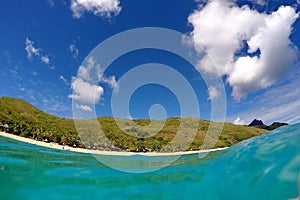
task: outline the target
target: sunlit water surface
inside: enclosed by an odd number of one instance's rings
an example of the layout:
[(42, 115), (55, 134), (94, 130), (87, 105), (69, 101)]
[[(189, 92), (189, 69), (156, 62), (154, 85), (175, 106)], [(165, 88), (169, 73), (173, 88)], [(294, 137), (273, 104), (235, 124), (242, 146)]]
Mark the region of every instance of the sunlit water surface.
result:
[[(289, 199), (298, 197), (298, 187), (297, 178), (300, 171), (300, 124), (284, 127), (255, 138), (245, 141), (225, 150), (211, 153), (207, 156), (191, 155), (183, 156), (169, 166), (162, 169), (147, 173), (128, 173), (116, 170), (106, 166), (90, 155), (50, 149), (0, 137), (0, 199), (38, 199), (139, 199), (223, 199), (273, 199)], [(140, 156), (121, 157), (110, 156), (115, 160), (126, 160), (130, 162), (151, 159), (162, 161), (169, 157), (151, 158)], [(109, 156), (104, 157), (109, 160)]]

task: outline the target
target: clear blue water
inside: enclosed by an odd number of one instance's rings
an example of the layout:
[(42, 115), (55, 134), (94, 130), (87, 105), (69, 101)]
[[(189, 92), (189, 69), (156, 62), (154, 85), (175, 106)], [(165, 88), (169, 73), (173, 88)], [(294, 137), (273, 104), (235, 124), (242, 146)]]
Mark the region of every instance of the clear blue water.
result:
[[(255, 138), (243, 142), (223, 151), (212, 153), (201, 159), (198, 155), (183, 156), (168, 167), (148, 173), (128, 173), (109, 168), (102, 164), (91, 155), (68, 152), (44, 148), (0, 137), (0, 199), (95, 199), (223, 199), (290, 199), (298, 196), (298, 187), (297, 178), (300, 171), (300, 124), (284, 127)], [(125, 158), (130, 161), (148, 159), (142, 156), (134, 156)], [(167, 158), (155, 158), (159, 161)], [(119, 156), (112, 159), (118, 160)]]

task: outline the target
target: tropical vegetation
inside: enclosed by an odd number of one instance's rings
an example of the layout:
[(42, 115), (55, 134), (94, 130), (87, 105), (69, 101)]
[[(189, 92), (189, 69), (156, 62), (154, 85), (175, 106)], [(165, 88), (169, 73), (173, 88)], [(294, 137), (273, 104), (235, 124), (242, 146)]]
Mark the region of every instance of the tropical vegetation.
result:
[(82, 148), (86, 148), (104, 150), (144, 152), (151, 151), (171, 151), (196, 150), (208, 148), (214, 148), (227, 147), (246, 139), (265, 133), (267, 130), (262, 129), (255, 127), (251, 127), (226, 123), (224, 125), (221, 134), (206, 134), (210, 128), (211, 133), (218, 132), (217, 128), (222, 125), (221, 123), (192, 118), (181, 118), (177, 117), (169, 118), (163, 121), (144, 119), (133, 120), (108, 117), (100, 117), (96, 119), (88, 120), (77, 120), (60, 118), (42, 111), (25, 101), (19, 99), (7, 97), (2, 97), (0, 100), (0, 128), (4, 131), (20, 136), (46, 142), (54, 142), (59, 144)]

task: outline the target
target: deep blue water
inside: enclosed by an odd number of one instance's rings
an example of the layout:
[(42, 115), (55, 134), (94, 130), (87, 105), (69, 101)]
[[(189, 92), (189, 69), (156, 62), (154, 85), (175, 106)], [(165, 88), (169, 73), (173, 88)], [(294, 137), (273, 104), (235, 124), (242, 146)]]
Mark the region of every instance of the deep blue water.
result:
[[(102, 164), (93, 155), (75, 153), (44, 148), (5, 138), (0, 136), (0, 199), (121, 199), (232, 199), (289, 199), (298, 197), (298, 175), (300, 171), (300, 124), (284, 127), (255, 138), (240, 143), (222, 151), (211, 153), (205, 156), (193, 155), (183, 156), (169, 166), (162, 169), (146, 173), (127, 173), (113, 169)], [(121, 166), (127, 167), (126, 162), (131, 163), (136, 161), (143, 162), (151, 159), (157, 162), (162, 162), (169, 157), (152, 158), (141, 156), (122, 157), (114, 156), (107, 156), (103, 159), (119, 161)]]

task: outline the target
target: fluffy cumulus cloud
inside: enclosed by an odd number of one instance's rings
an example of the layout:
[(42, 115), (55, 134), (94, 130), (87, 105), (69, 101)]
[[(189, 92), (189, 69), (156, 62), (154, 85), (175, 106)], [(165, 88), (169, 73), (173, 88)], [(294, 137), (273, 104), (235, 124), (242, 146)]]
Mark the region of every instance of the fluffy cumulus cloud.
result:
[(83, 16), (84, 12), (88, 12), (92, 13), (97, 16), (106, 17), (110, 17), (113, 15), (117, 15), (121, 12), (120, 1), (118, 0), (72, 0), (71, 3), (71, 7), (70, 7), (73, 13), (73, 17), (76, 18), (80, 18)]
[(102, 87), (94, 84), (91, 84), (87, 82), (80, 78), (74, 78), (72, 82), (71, 87), (73, 90), (73, 94), (69, 95), (70, 98), (84, 102), (92, 104), (99, 102), (100, 99), (103, 94), (104, 90)]
[(46, 54), (45, 56), (41, 56), (41, 61), (46, 64), (49, 64), (50, 62), (50, 60), (48, 56)]
[(101, 64), (96, 63), (93, 57), (89, 57), (86, 62), (86, 65), (82, 65), (79, 67), (77, 77), (79, 77), (89, 82), (96, 82), (100, 81), (101, 78), (102, 80), (103, 75), (103, 71), (100, 65)]
[(291, 66), (296, 58), (297, 50), (290, 40), (289, 37), (292, 31), (292, 26), (299, 16), (296, 12), (294, 8), (287, 6), (280, 6), (277, 11), (270, 14), (262, 13), (251, 9), (246, 5), (239, 8), (233, 1), (219, 0), (213, 0), (208, 2), (205, 6), (201, 7), (189, 16), (188, 21), (194, 26), (191, 35), (195, 49), (199, 52), (206, 51), (206, 54), (199, 62), (197, 66), (209, 72), (213, 73), (217, 71), (220, 75), (226, 75), (228, 83), (233, 87), (233, 97), (238, 100), (244, 97), (249, 93), (265, 88), (275, 83), (281, 74), (285, 71), (287, 67)]
[(211, 85), (208, 89), (208, 97), (209, 95), (208, 99), (213, 100), (219, 97), (220, 96), (220, 92), (219, 91), (216, 87), (212, 86)]
[(120, 87), (119, 86), (116, 80), (115, 76), (106, 77), (103, 73), (103, 70), (99, 64), (95, 61), (93, 57), (89, 57), (86, 62), (86, 65), (81, 65), (78, 70), (77, 76), (72, 78), (71, 89), (73, 90), (73, 94), (69, 94), (69, 98), (80, 101), (80, 102), (93, 104), (99, 102), (104, 92), (104, 88), (103, 87), (98, 85), (99, 82), (105, 83), (113, 89), (117, 89)]
[(239, 117), (237, 117), (233, 122), (234, 124), (239, 125), (245, 125), (245, 122)]

